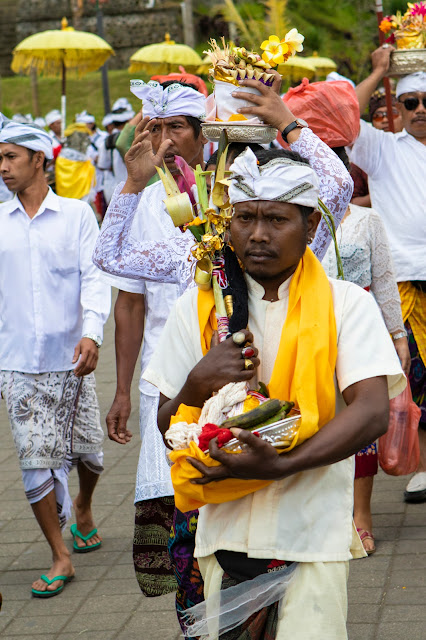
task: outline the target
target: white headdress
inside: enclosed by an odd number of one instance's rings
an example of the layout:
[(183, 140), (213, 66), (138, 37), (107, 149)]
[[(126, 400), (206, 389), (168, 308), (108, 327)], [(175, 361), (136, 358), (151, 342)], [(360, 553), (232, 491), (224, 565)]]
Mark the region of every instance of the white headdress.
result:
[(106, 127), (114, 122), (114, 119), (113, 114), (109, 113), (105, 115), (102, 121), (102, 126), (105, 127)]
[(29, 124), (22, 124), (10, 121), (0, 120), (0, 143), (6, 143), (13, 144), (25, 147), (34, 151), (43, 151), (47, 159), (53, 159), (52, 140), (48, 133), (35, 125)]
[(316, 208), (318, 206), (319, 188), (318, 176), (309, 164), (283, 157), (273, 158), (263, 166), (259, 166), (255, 155), (251, 149), (247, 148), (244, 152), (237, 157), (229, 169), (232, 173), (230, 180), (229, 194), (230, 204), (253, 200), (262, 200), (284, 202)]
[(146, 83), (141, 80), (131, 80), (130, 87), (131, 92), (143, 101), (143, 116), (149, 116), (150, 119), (157, 118), (163, 118), (175, 116), (192, 116), (202, 121), (205, 117), (205, 106), (206, 100), (205, 96), (196, 90), (178, 83), (174, 83), (163, 89), (160, 83), (153, 81)]
[(83, 124), (95, 123), (95, 116), (87, 112), (87, 110), (85, 110), (80, 113), (76, 113), (75, 119), (76, 123), (85, 123)]
[(126, 122), (134, 117), (135, 113), (131, 105), (127, 99), (123, 97), (116, 100), (113, 105), (112, 110), (113, 122)]
[(46, 114), (45, 119), (47, 127), (48, 126), (54, 122), (60, 120), (62, 120), (62, 117), (60, 111), (56, 109), (54, 109)]
[(396, 88), (396, 98), (398, 98), (403, 94), (411, 92), (426, 92), (426, 71), (419, 71), (403, 77), (399, 81)]

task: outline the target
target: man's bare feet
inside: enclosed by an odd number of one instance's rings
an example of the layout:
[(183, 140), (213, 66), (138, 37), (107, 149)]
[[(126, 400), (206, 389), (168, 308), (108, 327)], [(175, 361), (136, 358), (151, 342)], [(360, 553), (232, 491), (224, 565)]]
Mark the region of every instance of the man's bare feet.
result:
[[(76, 574), (69, 555), (67, 556), (62, 556), (55, 561), (49, 571), (45, 574), (50, 581), (53, 578), (60, 575), (72, 578)], [(63, 583), (63, 580), (57, 580), (49, 585), (43, 580), (40, 578), (32, 584), (32, 588), (38, 591), (53, 591), (60, 587)]]
[[(76, 516), (77, 530), (84, 536), (88, 535), (95, 527), (92, 512), (90, 507), (88, 508), (79, 503), (79, 499), (78, 495), (73, 504)], [(81, 548), (94, 545), (102, 541), (102, 537), (97, 533), (90, 537), (86, 542), (77, 536), (75, 536), (75, 544)]]

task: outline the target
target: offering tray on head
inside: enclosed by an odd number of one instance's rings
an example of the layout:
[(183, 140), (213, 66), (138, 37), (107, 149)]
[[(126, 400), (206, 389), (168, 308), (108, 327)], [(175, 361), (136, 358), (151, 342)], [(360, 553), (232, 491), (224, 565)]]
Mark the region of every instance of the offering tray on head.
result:
[(389, 68), (387, 76), (399, 76), (408, 75), (415, 72), (422, 71), (426, 71), (426, 48), (418, 49), (401, 49), (393, 51), (391, 55)]
[(226, 130), (229, 142), (238, 142), (250, 144), (251, 143), (268, 144), (276, 139), (278, 133), (277, 129), (268, 125), (258, 123), (254, 124), (247, 124), (232, 122), (211, 122), (207, 121), (201, 125), (204, 136), (210, 141), (215, 142), (219, 141), (222, 131)]
[[(285, 448), (290, 446), (292, 440), (296, 434), (301, 420), (301, 416), (298, 410), (292, 409), (286, 418), (275, 423), (261, 427), (253, 429), (261, 438), (276, 448)], [(227, 452), (232, 452), (237, 453), (243, 451), (244, 447), (237, 438), (233, 438), (222, 447)]]

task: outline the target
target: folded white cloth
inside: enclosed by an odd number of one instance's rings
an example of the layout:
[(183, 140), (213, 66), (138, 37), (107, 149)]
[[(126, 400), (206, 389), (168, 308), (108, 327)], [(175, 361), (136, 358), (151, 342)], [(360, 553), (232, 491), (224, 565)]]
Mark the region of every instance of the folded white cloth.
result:
[(152, 118), (163, 118), (175, 116), (191, 116), (204, 121), (206, 108), (205, 105), (206, 99), (204, 95), (188, 86), (183, 86), (176, 82), (164, 88), (157, 81), (150, 81), (147, 83), (141, 80), (136, 79), (130, 81), (130, 90), (137, 97), (142, 100), (143, 106), (143, 116)]
[(231, 204), (252, 200), (261, 200), (287, 202), (310, 207), (318, 207), (319, 183), (317, 175), (310, 165), (284, 157), (274, 159), (262, 166), (258, 165), (257, 158), (251, 149), (247, 148), (243, 153), (238, 156), (230, 168), (231, 174), (231, 184), (229, 188), (229, 197)]
[(403, 94), (411, 92), (426, 92), (426, 71), (419, 71), (403, 77), (399, 81), (396, 88), (396, 98), (399, 98)]
[(11, 121), (5, 122), (3, 119), (0, 123), (0, 143), (7, 143), (25, 147), (34, 151), (42, 151), (47, 159), (52, 159), (53, 155), (52, 140), (48, 133), (35, 125), (29, 124), (23, 124)]

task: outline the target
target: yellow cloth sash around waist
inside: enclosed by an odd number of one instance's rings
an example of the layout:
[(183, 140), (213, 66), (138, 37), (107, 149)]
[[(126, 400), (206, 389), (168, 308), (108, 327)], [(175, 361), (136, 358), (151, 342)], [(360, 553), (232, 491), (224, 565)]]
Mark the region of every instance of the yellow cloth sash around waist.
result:
[(56, 191), (59, 196), (79, 199), (87, 195), (96, 182), (95, 175), (95, 168), (90, 160), (82, 161), (74, 161), (64, 157), (58, 156), (55, 163)]
[(404, 323), (408, 320), (421, 358), (426, 367), (426, 294), (415, 287), (410, 281), (397, 283), (401, 300), (401, 307)]
[[(270, 397), (293, 401), (301, 413), (301, 423), (298, 433), (290, 446), (282, 451), (287, 451), (311, 437), (335, 416), (335, 399), (334, 376), (337, 354), (337, 336), (331, 287), (323, 268), (308, 247), (295, 272), (290, 283), (287, 317), (283, 327), (277, 355), (268, 388)], [(182, 512), (198, 508), (208, 503), (219, 503), (238, 499), (268, 485), (271, 481), (229, 479), (205, 485), (193, 485), (189, 480), (202, 476), (186, 459), (189, 455), (209, 466), (219, 465), (208, 454), (204, 454), (193, 442), (188, 449), (171, 451), (170, 458), (174, 464), (171, 470), (176, 505)], [(200, 291), (198, 293), (198, 310), (202, 351), (205, 356), (209, 348), (212, 335), (217, 326), (215, 314), (213, 291)], [(171, 422), (197, 422), (201, 409), (180, 405), (176, 416), (172, 417)]]

